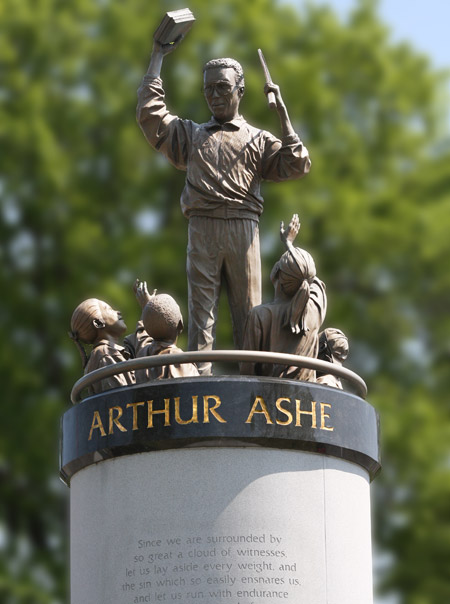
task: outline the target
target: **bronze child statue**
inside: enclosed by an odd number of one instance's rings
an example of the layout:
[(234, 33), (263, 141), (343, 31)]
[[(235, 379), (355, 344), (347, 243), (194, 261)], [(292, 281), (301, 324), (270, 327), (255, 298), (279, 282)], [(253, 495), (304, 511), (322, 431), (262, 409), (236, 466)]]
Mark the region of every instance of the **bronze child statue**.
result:
[[(294, 215), (286, 231), (281, 223), (280, 237), (288, 249), (272, 269), (271, 279), (275, 289), (275, 296), (272, 302), (260, 305), (251, 310), (247, 322), (244, 339), (244, 349), (249, 350), (279, 352), (311, 357), (317, 357), (319, 346), (319, 330), (325, 317), (327, 302), (324, 283), (317, 278), (314, 260), (306, 250), (293, 246), (293, 242), (300, 229), (298, 216)], [(241, 366), (241, 374), (289, 378), (304, 381), (315, 381), (315, 370), (277, 364), (262, 364), (246, 363)]]
[[(143, 307), (142, 316), (136, 331), (136, 358), (157, 355), (168, 355), (183, 352), (176, 345), (177, 339), (183, 328), (183, 322), (180, 308), (174, 299), (168, 294), (154, 294), (150, 296), (147, 291), (146, 283), (137, 281), (135, 287), (136, 297), (141, 304), (146, 301)], [(161, 367), (155, 367), (136, 371), (136, 383), (142, 383), (152, 380), (183, 377), (198, 376), (198, 371), (195, 365), (191, 363), (172, 364)]]
[[(349, 345), (347, 336), (340, 330), (336, 328), (327, 328), (319, 334), (319, 349), (318, 358), (341, 366), (347, 358), (349, 351)], [(318, 373), (316, 382), (322, 384), (341, 389), (343, 389), (341, 379), (331, 374)]]
[[(120, 312), (112, 309), (110, 305), (103, 301), (91, 297), (79, 304), (73, 313), (71, 320), (71, 331), (69, 335), (76, 344), (82, 357), (84, 375), (97, 369), (130, 359), (130, 352), (118, 343), (120, 338), (125, 334), (127, 328)], [(135, 384), (134, 372), (124, 372), (104, 379), (95, 383), (90, 387), (92, 395), (114, 388)], [(92, 345), (92, 352), (87, 355), (83, 344)]]

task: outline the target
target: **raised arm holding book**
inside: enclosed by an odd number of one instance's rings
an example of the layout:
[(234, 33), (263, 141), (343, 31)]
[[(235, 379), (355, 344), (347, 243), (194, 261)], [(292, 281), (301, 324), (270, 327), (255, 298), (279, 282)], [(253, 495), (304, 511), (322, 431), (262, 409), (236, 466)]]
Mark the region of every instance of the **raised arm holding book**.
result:
[(183, 40), (183, 36), (179, 36), (175, 42), (171, 43), (163, 44), (156, 40), (154, 40), (153, 44), (153, 48), (149, 65), (147, 72), (148, 76), (159, 78), (161, 74), (161, 70), (164, 56), (168, 55), (176, 49)]

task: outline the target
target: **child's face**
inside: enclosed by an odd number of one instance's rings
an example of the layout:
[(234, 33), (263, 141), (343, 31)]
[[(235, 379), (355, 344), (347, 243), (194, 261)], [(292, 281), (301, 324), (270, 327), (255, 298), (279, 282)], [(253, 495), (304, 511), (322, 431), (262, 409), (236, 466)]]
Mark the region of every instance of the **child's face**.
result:
[(109, 334), (118, 336), (124, 334), (127, 328), (125, 323), (122, 318), (121, 311), (113, 310), (111, 306), (104, 302), (101, 302), (100, 307), (101, 307), (102, 315), (103, 322), (105, 323), (105, 329)]

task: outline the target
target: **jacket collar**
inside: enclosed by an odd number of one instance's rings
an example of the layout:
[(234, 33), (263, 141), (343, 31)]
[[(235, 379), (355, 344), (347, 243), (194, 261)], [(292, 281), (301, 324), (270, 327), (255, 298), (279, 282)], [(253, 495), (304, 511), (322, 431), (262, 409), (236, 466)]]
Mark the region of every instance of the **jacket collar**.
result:
[(93, 349), (94, 349), (100, 346), (106, 346), (114, 350), (121, 351), (121, 352), (125, 351), (125, 348), (119, 344), (114, 342), (112, 342), (105, 338), (106, 339), (102, 339), (96, 343), (93, 347)]
[(209, 130), (219, 129), (232, 130), (239, 130), (244, 123), (245, 123), (245, 119), (241, 115), (232, 120), (228, 122), (222, 123), (218, 122), (213, 115), (210, 120), (205, 124), (205, 128)]

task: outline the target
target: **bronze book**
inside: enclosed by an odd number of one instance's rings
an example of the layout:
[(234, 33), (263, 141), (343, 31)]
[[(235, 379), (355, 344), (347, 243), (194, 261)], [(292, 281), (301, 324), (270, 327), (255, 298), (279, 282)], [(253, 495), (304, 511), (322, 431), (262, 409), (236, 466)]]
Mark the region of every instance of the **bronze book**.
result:
[(179, 10), (173, 11), (166, 13), (154, 34), (154, 39), (161, 44), (166, 44), (173, 43), (180, 35), (185, 36), (192, 26), (195, 20), (195, 19), (191, 11), (187, 8)]

